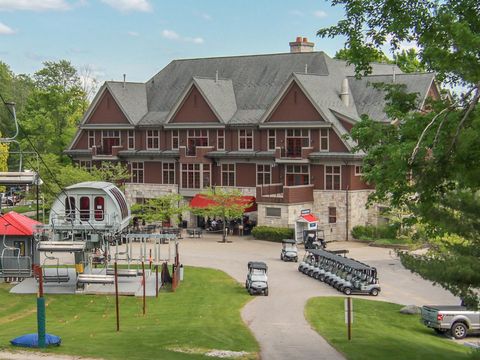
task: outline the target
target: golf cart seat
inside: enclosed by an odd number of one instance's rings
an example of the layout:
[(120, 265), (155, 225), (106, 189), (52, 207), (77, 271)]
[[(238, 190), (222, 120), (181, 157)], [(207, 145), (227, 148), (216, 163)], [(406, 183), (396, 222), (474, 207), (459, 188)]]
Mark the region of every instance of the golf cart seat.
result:
[(282, 242), (284, 244), (296, 244), (296, 241), (293, 239), (283, 239)]

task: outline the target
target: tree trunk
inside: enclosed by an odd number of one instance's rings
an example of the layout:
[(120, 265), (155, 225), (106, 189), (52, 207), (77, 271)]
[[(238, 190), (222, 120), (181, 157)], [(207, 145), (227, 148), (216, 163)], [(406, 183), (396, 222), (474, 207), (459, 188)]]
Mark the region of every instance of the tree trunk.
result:
[(225, 232), (226, 226), (225, 216), (223, 214), (222, 219), (223, 225), (222, 238), (222, 242), (226, 243), (225, 242), (227, 241)]

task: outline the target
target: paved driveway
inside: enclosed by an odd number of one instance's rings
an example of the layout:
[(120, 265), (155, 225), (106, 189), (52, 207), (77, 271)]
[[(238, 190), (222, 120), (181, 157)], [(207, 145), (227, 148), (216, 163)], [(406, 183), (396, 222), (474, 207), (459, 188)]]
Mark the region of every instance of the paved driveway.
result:
[[(202, 239), (186, 239), (181, 241), (180, 258), (182, 263), (189, 265), (213, 267), (224, 271), (242, 283), (245, 281), (247, 262), (252, 260), (265, 261), (269, 267), (269, 297), (258, 296), (246, 305), (242, 312), (242, 316), (260, 343), (262, 359), (343, 359), (343, 356), (330, 346), (324, 339), (311, 329), (304, 316), (305, 302), (312, 297), (318, 296), (341, 295), (338, 291), (297, 271), (297, 263), (287, 263), (279, 260), (281, 244), (234, 237), (232, 243), (218, 243), (219, 237), (206, 237)], [(329, 245), (331, 249), (350, 249), (349, 255), (378, 268), (382, 289), (382, 293), (375, 299), (403, 304), (413, 304), (420, 305), (428, 303), (456, 304), (460, 301), (441, 288), (433, 286), (428, 282), (404, 269), (396, 258), (389, 254), (389, 249), (368, 247), (363, 244), (338, 242)]]

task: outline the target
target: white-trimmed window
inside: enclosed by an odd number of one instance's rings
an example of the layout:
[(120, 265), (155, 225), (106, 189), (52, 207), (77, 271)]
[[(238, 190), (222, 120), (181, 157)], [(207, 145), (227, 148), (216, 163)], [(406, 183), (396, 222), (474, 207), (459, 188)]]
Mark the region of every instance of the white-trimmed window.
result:
[(292, 165), (288, 164), (290, 165), (286, 165), (286, 186), (290, 186), (309, 185), (309, 165)]
[(329, 129), (322, 129), (324, 128), (320, 129), (320, 151), (329, 151)]
[(171, 162), (163, 162), (162, 164), (162, 168), (163, 184), (175, 184), (175, 163)]
[(325, 166), (325, 189), (328, 190), (340, 190), (341, 188), (341, 166)]
[(257, 185), (266, 185), (271, 184), (271, 165), (269, 165), (257, 164)]
[(128, 149), (135, 149), (135, 131), (133, 130), (128, 130), (127, 135), (127, 143)]
[(337, 216), (336, 207), (328, 207), (328, 215), (329, 213), (328, 222), (331, 224), (333, 224), (337, 222)]
[(114, 150), (112, 150), (114, 146), (120, 146), (121, 142), (120, 131), (116, 130), (103, 130), (102, 133), (102, 147), (101, 151), (97, 152), (100, 154), (107, 155), (111, 155), (113, 151)]
[(160, 145), (160, 131), (158, 130), (147, 130), (146, 143), (147, 141), (147, 149), (159, 149)]
[(144, 183), (144, 163), (142, 162), (131, 162), (131, 179), (132, 183)]
[(211, 180), (210, 182), (211, 176), (211, 165), (209, 164), (203, 164), (202, 175), (202, 186), (203, 188), (212, 186), (211, 185)]
[(268, 150), (275, 150), (276, 146), (276, 130), (274, 129), (269, 129), (268, 132)]
[(229, 164), (222, 164), (221, 167), (221, 172), (222, 186), (235, 186), (235, 166), (234, 162)]
[(78, 164), (79, 166), (79, 167), (83, 168), (88, 171), (90, 171), (92, 166), (92, 161), (90, 160), (80, 160)]
[(93, 130), (89, 130), (88, 133), (88, 148), (93, 148), (91, 147), (95, 146), (95, 132)]
[(253, 150), (253, 129), (240, 129), (239, 132), (239, 150)]
[(362, 176), (363, 174), (363, 166), (359, 165), (355, 165), (355, 176)]
[(196, 156), (196, 147), (204, 147), (208, 146), (209, 138), (208, 130), (206, 129), (190, 129), (192, 130), (188, 130), (187, 137), (187, 153), (186, 151), (187, 156)]
[(181, 164), (181, 184), (182, 188), (199, 189), (211, 186), (211, 164), (200, 164), (196, 163), (194, 164)]
[(172, 130), (172, 149), (176, 150), (179, 149), (179, 130)]
[(218, 129), (217, 132), (217, 150), (224, 150), (225, 148), (225, 130), (223, 129)]

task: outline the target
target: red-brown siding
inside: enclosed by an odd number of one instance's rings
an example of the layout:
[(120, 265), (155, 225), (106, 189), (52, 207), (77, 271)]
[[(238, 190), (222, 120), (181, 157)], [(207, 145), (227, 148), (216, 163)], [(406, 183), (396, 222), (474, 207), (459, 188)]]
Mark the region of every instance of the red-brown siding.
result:
[(129, 124), (128, 120), (108, 90), (105, 90), (104, 94), (103, 94), (95, 108), (93, 110), (91, 115), (86, 121), (87, 124)]
[(347, 148), (337, 134), (331, 129), (330, 128), (329, 135), (329, 151), (332, 152), (349, 152)]
[(293, 83), (287, 91), (285, 95), (281, 100), (279, 104), (267, 120), (268, 122), (283, 121), (321, 121), (323, 120), (320, 115), (300, 88), (296, 83)]
[(178, 109), (171, 122), (176, 123), (192, 123), (215, 122), (219, 122), (217, 118), (203, 97), (195, 86), (192, 86), (192, 88), (186, 96), (185, 99)]
[(236, 163), (236, 185), (240, 187), (251, 187), (256, 185), (256, 165), (253, 163)]
[(351, 130), (353, 126), (354, 125), (344, 120), (340, 120), (342, 119), (339, 120), (342, 125), (345, 129), (346, 130), (349, 132), (351, 132)]
[(162, 182), (162, 163), (160, 162), (144, 162), (144, 182), (147, 183), (152, 183), (161, 184)]
[(318, 190), (323, 190), (324, 188), (324, 165), (312, 165), (310, 166), (311, 178), (311, 183), (313, 183), (315, 189)]

